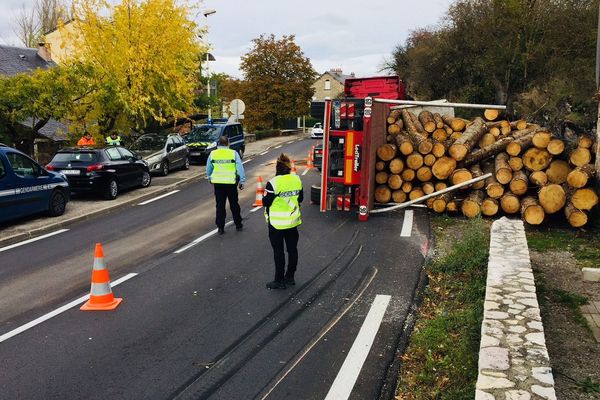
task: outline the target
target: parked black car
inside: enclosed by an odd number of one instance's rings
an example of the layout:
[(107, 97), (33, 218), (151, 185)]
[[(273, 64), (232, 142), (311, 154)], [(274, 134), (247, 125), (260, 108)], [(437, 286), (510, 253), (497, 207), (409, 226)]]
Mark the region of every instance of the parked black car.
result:
[(196, 125), (189, 134), (186, 135), (184, 139), (189, 149), (192, 162), (205, 164), (208, 156), (217, 146), (218, 141), (221, 136), (226, 136), (229, 138), (230, 148), (238, 152), (242, 159), (245, 151), (245, 139), (242, 124), (234, 122), (228, 122), (224, 123), (217, 123)]
[(151, 183), (151, 176), (147, 163), (138, 156), (127, 149), (119, 146), (111, 146), (102, 148), (68, 148), (60, 150), (53, 158), (46, 168), (50, 171), (60, 172), (67, 177), (71, 191), (75, 193), (88, 192), (101, 193), (104, 198), (111, 200), (116, 198), (122, 189), (136, 187), (148, 187)]
[(178, 134), (167, 134), (149, 133), (141, 136), (134, 142), (130, 148), (133, 152), (140, 155), (146, 161), (151, 172), (166, 176), (172, 170), (179, 168), (188, 169), (190, 164), (189, 151), (182, 137)]

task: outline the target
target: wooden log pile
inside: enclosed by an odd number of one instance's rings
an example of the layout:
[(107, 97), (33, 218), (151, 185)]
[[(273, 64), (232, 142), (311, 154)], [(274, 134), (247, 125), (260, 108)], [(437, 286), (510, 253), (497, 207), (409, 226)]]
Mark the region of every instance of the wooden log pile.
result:
[(405, 108), (390, 111), (387, 121), (386, 143), (377, 149), (375, 201), (379, 203), (403, 203), (492, 172), (491, 177), (462, 189), (429, 199), (427, 206), (438, 213), (461, 213), (467, 217), (494, 216), (499, 214), (520, 215), (525, 222), (534, 225), (542, 224), (548, 215), (562, 212), (571, 226), (580, 227), (588, 223), (588, 212), (598, 204), (599, 198), (594, 188), (594, 157), (596, 144), (590, 137), (581, 136), (576, 143), (569, 143), (542, 127), (524, 120), (510, 121), (500, 119), (500, 113), (495, 110), (486, 110), (483, 117), (478, 117), (471, 121), (424, 111), (417, 115)]

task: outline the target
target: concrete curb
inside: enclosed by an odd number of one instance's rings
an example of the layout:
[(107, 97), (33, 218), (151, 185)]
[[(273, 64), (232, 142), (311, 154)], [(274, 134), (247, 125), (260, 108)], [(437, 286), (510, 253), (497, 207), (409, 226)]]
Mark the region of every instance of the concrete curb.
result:
[[(133, 204), (144, 201), (175, 189), (200, 180), (206, 176), (205, 171), (198, 175), (185, 178), (177, 182), (158, 188), (151, 192), (135, 196), (123, 202), (113, 203), (108, 202), (107, 206), (89, 213), (66, 218), (51, 222), (42, 227), (32, 229), (26, 232), (18, 233), (6, 238), (0, 238), (0, 247), (9, 245), (38, 236), (47, 232), (67, 227), (77, 222), (87, 220)], [(286, 145), (297, 139), (291, 137), (290, 140), (270, 145), (266, 148), (254, 153), (246, 154), (245, 161), (251, 160), (262, 152), (268, 151), (277, 146), (282, 145)]]

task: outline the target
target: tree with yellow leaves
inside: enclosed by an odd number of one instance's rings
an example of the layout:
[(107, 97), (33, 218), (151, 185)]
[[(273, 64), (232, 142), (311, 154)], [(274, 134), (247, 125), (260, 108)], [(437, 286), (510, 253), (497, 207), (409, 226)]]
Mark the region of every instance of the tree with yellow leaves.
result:
[(89, 94), (79, 102), (76, 112), (70, 122), (80, 129), (84, 123), (86, 129), (103, 135), (113, 130), (143, 129), (147, 124), (181, 118), (194, 111), (194, 93), (198, 86), (199, 56), (206, 51), (197, 40), (200, 30), (189, 14), (193, 8), (176, 0), (123, 0), (118, 4), (103, 0), (74, 0), (72, 9), (75, 28), (70, 35), (66, 29), (64, 38), (74, 44), (75, 54), (70, 63), (86, 65), (91, 72), (88, 76)]

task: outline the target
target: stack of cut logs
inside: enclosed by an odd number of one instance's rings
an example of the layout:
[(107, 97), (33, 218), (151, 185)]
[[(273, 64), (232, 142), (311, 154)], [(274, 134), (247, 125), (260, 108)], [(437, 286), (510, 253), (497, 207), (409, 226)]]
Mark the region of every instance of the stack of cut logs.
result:
[(494, 216), (501, 211), (509, 215), (520, 213), (524, 221), (533, 225), (540, 225), (547, 215), (563, 211), (571, 227), (581, 227), (588, 222), (588, 213), (598, 202), (598, 196), (593, 188), (595, 170), (593, 164), (596, 143), (589, 137), (581, 136), (575, 144), (553, 136), (547, 129), (523, 120), (514, 121), (498, 120), (500, 116), (498, 110), (485, 110), (484, 118), (478, 117), (471, 121), (424, 111), (417, 115), (404, 108), (391, 110), (387, 120), (387, 143), (377, 149), (375, 201), (379, 203), (401, 203), (419, 198), (488, 173), (492, 173), (492, 177), (463, 188), (427, 200), (427, 206), (439, 213), (447, 212), (454, 213), (460, 212), (470, 219), (479, 215)]

